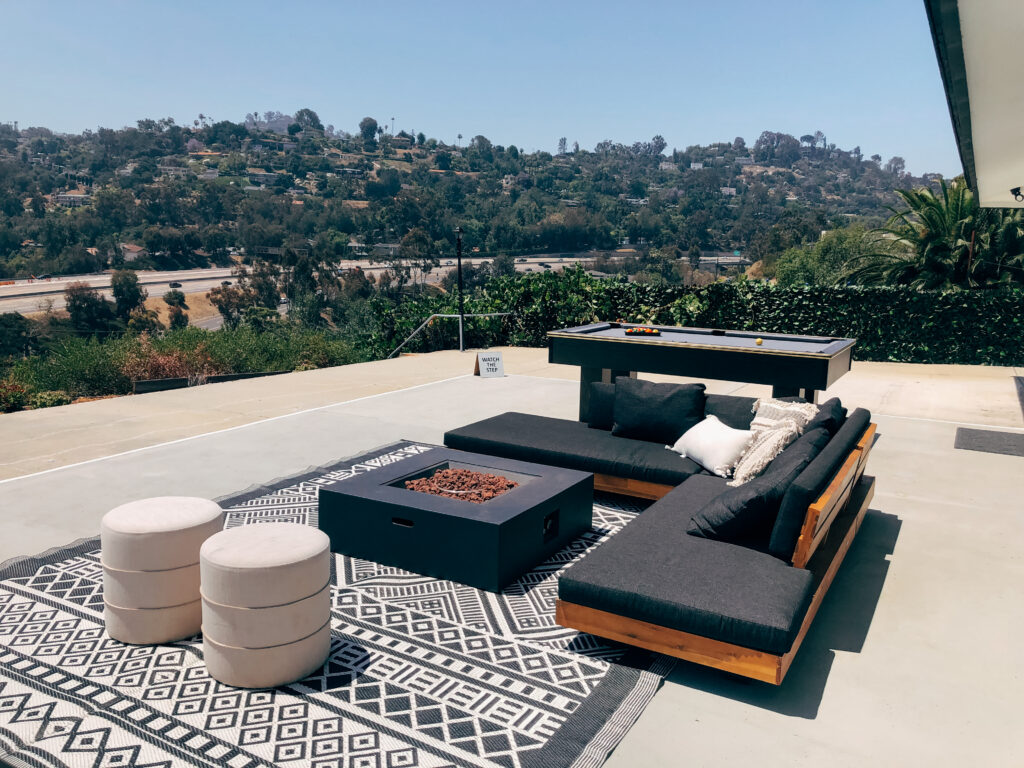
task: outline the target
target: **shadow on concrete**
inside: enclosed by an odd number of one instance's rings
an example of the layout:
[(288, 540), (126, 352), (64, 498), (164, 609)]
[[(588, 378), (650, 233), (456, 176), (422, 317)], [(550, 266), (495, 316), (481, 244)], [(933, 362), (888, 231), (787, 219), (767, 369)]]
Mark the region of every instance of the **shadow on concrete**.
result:
[(858, 533), (824, 600), (782, 685), (778, 687), (683, 661), (677, 664), (667, 681), (739, 701), (789, 716), (811, 719), (816, 717), (835, 655), (835, 651), (858, 652), (863, 648), (889, 567), (889, 556), (893, 553), (902, 523), (897, 516), (869, 509)]

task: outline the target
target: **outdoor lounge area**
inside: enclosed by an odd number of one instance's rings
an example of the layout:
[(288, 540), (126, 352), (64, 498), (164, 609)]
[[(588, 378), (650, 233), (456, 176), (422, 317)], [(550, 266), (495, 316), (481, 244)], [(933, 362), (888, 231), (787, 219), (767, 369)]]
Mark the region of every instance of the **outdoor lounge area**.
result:
[[(593, 535), (559, 561), (547, 561), (499, 592), (454, 586), (355, 558), (336, 558), (330, 661), (314, 689), (285, 688), (270, 730), (256, 722), (273, 702), (209, 689), (193, 643), (165, 646), (165, 673), (145, 665), (146, 653), (92, 660), (85, 668), (51, 625), (48, 638), (33, 637), (11, 606), (42, 599), (60, 616), (31, 616), (36, 621), (96, 621), (93, 552), (101, 516), (124, 501), (167, 494), (218, 499), (232, 526), (268, 519), (310, 523), (318, 488), (335, 488), (440, 449), (448, 432), (510, 412), (575, 423), (579, 404), (579, 368), (546, 363), (546, 350), (504, 349), (506, 378), (472, 377), (473, 354), (446, 352), (4, 416), (5, 444), (0, 450), (2, 508), (19, 512), (0, 519), (0, 560), (37, 553), (87, 538), (71, 552), (77, 559), (54, 580), (37, 560), (6, 563), (0, 636), (5, 668), (23, 675), (0, 692), (4, 703), (28, 691), (29, 667), (11, 661), (31, 652), (41, 666), (60, 658), (60, 673), (93, 685), (119, 701), (129, 696), (191, 732), (167, 736), (158, 746), (177, 745), (181, 761), (203, 749), (230, 764), (312, 764), (314, 746), (333, 764), (330, 728), (342, 727), (346, 759), (410, 760), (409, 733), (420, 728), (417, 758), (422, 764), (568, 764), (570, 755), (598, 765), (609, 748), (608, 765), (748, 765), (752, 755), (767, 765), (856, 764), (1015, 764), (1015, 717), (1024, 702), (1013, 644), (1024, 622), (1015, 591), (1022, 572), (1017, 552), (1024, 481), (1019, 456), (954, 448), (960, 428), (1024, 434), (1017, 369), (860, 363), (819, 397), (868, 411), (879, 436), (866, 467), (876, 486), (858, 532), (780, 686), (710, 668), (595, 640), (573, 644), (574, 633), (554, 623), (560, 573), (570, 561), (584, 562), (645, 518), (653, 503), (598, 492), (593, 509)], [(558, 700), (536, 724), (513, 726), (519, 746), (487, 756), (483, 735), (466, 736), (467, 723), (447, 715), (447, 732), (400, 725), (403, 709), (388, 720), (388, 703), (372, 715), (368, 684), (415, 685), (400, 637), (438, 660), (481, 658), (473, 643), (485, 643), (489, 661), (473, 673), (478, 687), (506, 651), (517, 659), (544, 648), (545, 669), (573, 670), (573, 682), (545, 683)], [(0, 723), (44, 752), (76, 716), (19, 700)], [(770, 387), (704, 379), (708, 397), (769, 397)], [(74, 727), (84, 751), (94, 749), (108, 720), (93, 714)], [(334, 721), (314, 711), (348, 688), (367, 698), (336, 705)], [(234, 707), (253, 722), (228, 726), (216, 706)], [(422, 748), (431, 737), (458, 751), (445, 755)], [(618, 690), (611, 707), (586, 691)], [(288, 725), (293, 705), (307, 726), (323, 734)], [(147, 691), (174, 691), (174, 702), (148, 696)], [(379, 700), (394, 703), (400, 693), (383, 691)], [(688, 381), (640, 373), (641, 380)], [(538, 683), (529, 665), (518, 673)], [(521, 692), (501, 706), (526, 702)], [(150, 742), (137, 759), (155, 756)]]

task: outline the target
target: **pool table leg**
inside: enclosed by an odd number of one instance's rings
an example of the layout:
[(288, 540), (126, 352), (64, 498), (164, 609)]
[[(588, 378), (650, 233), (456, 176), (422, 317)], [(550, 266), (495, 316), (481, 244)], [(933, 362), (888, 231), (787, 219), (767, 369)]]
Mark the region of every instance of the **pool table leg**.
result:
[(636, 371), (606, 369), (581, 366), (580, 380), (579, 421), (586, 421), (589, 409), (590, 391), (590, 384), (598, 382), (611, 383), (618, 377), (625, 376), (632, 378), (638, 377)]
[(807, 402), (817, 404), (818, 400), (818, 390), (813, 389), (788, 386), (773, 386), (772, 393), (772, 398), (777, 398), (797, 396), (804, 398)]

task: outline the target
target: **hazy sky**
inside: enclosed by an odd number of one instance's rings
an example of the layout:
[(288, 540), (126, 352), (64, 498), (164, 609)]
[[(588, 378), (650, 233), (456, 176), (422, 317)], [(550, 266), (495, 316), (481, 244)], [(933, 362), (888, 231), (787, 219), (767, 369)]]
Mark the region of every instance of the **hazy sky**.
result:
[(133, 125), (137, 119), (169, 116), (187, 125), (200, 113), (239, 122), (250, 111), (315, 109), (325, 124), (353, 132), (364, 115), (448, 141), (483, 134), (496, 143), (554, 151), (561, 135), (589, 149), (604, 138), (627, 144), (662, 133), (671, 148), (744, 137), (750, 145), (764, 129), (800, 135), (820, 130), (841, 148), (861, 147), (865, 155), (904, 156), (909, 172), (961, 172), (922, 0), (860, 0), (856, 3), (744, 0), (730, 2), (559, 0), (544, 2), (362, 2), (156, 1), (0, 2), (0, 120), (67, 131)]

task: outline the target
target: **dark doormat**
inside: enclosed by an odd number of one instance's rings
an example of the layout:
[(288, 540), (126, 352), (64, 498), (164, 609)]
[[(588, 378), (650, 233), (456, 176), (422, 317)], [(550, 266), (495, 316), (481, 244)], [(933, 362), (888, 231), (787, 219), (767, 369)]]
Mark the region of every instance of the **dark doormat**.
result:
[(954, 447), (960, 449), (1017, 456), (1024, 456), (1024, 433), (995, 431), (966, 428), (957, 428)]

